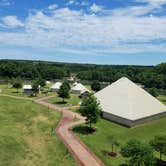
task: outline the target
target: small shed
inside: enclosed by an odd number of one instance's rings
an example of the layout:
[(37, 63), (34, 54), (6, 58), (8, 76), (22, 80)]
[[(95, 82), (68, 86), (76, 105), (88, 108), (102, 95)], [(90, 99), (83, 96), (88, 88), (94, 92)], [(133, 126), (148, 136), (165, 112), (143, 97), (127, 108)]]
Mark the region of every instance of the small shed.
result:
[(51, 81), (48, 81), (47, 79), (46, 83), (47, 85), (51, 84)]
[(32, 94), (33, 93), (32, 86), (30, 85), (23, 85), (23, 92), (26, 94)]
[(51, 91), (56, 92), (61, 88), (59, 87), (63, 84), (61, 82), (57, 82), (51, 86)]
[(75, 86), (79, 83), (75, 82), (74, 81), (73, 86)]
[(80, 83), (77, 84), (77, 85), (71, 88), (71, 93), (76, 94), (81, 94), (87, 91), (88, 93), (89, 91), (85, 86)]

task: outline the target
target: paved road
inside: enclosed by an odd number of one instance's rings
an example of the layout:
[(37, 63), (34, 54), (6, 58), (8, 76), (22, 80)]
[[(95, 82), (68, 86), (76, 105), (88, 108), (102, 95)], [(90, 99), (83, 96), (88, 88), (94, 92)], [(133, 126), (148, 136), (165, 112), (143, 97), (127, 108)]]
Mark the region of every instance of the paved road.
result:
[[(61, 112), (63, 112), (63, 114), (62, 118), (57, 127), (56, 130), (57, 135), (58, 135), (68, 149), (79, 164), (79, 165), (84, 166), (104, 166), (104, 165), (100, 159), (96, 157), (94, 153), (72, 132), (71, 128), (74, 126), (85, 122), (85, 119), (77, 113), (67, 110), (69, 109), (59, 107), (55, 105), (49, 103), (44, 100), (55, 96), (50, 96), (48, 97), (47, 97), (35, 100), (36, 103), (43, 105), (52, 109), (57, 110)], [(75, 118), (80, 119), (77, 121), (75, 121)]]

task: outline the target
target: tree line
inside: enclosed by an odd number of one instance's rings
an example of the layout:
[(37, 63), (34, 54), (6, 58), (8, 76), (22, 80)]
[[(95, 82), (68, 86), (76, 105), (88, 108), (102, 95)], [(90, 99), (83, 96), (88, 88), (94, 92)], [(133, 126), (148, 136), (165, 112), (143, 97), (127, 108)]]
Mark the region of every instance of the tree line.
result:
[(101, 82), (107, 82), (111, 83), (124, 76), (128, 77), (128, 78), (137, 83), (141, 83), (141, 84), (145, 85), (146, 88), (153, 88), (162, 89), (166, 89), (166, 63), (164, 63), (154, 66), (99, 66), (89, 69), (88, 68), (83, 71), (81, 71), (77, 74), (78, 78), (82, 79), (83, 80), (88, 80), (92, 81), (93, 80), (97, 80)]
[(0, 77), (12, 78), (20, 77), (21, 79), (32, 80), (36, 79), (37, 78), (42, 78), (46, 80), (60, 79), (64, 77), (66, 77), (70, 75), (67, 69), (64, 67), (59, 66), (53, 63), (32, 61), (23, 61), (5, 60), (0, 60)]
[(141, 84), (145, 85), (145, 88), (149, 88), (166, 89), (166, 63), (162, 63), (158, 65), (154, 66), (133, 66), (129, 65), (125, 66), (121, 65), (101, 65), (79, 64), (75, 64), (50, 62), (34, 61), (27, 61), (7, 60), (0, 60), (0, 77), (12, 78), (19, 77), (23, 79), (28, 79), (33, 80), (38, 77), (40, 77), (46, 80), (61, 79), (65, 77), (69, 77), (72, 74), (76, 75), (78, 79), (83, 80), (93, 81), (106, 82), (111, 83), (124, 76), (128, 77), (128, 78), (137, 83), (141, 83)]

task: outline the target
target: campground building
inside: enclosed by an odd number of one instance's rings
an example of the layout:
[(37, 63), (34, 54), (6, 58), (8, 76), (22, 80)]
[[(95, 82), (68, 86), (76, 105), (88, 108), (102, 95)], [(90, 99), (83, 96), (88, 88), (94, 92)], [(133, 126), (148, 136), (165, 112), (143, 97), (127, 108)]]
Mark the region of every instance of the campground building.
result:
[(80, 83), (78, 83), (73, 87), (71, 89), (71, 93), (76, 94), (81, 94), (86, 92), (90, 92), (85, 86)]
[(62, 84), (61, 82), (57, 82), (51, 86), (51, 91), (55, 92), (59, 92), (58, 91), (60, 88)]
[(23, 85), (23, 93), (28, 94), (32, 94), (33, 92), (32, 85)]
[(102, 109), (103, 113), (103, 117), (107, 119), (118, 123), (126, 126), (131, 127), (156, 119), (166, 116), (166, 106), (159, 101), (143, 89), (127, 78), (126, 77), (122, 77), (122, 78), (96, 93), (95, 96), (98, 100)]

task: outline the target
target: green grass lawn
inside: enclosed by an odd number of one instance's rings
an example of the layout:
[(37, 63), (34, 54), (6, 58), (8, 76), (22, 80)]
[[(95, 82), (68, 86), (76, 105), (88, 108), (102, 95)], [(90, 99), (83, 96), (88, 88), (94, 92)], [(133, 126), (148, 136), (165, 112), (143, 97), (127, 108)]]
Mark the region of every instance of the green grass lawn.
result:
[(79, 95), (75, 94), (70, 94), (70, 98), (69, 99), (65, 99), (65, 103), (61, 102), (63, 101), (62, 98), (61, 98), (57, 96), (54, 97), (47, 100), (49, 103), (56, 104), (60, 106), (61, 107), (65, 107), (76, 106), (80, 104), (78, 103), (82, 101), (79, 97)]
[[(21, 88), (20, 90), (19, 88), (19, 92), (17, 92), (17, 90), (13, 88), (12, 87), (9, 83), (9, 85), (5, 84), (4, 85), (0, 85), (0, 90), (1, 90), (0, 94), (5, 94), (15, 96), (28, 98), (35, 99), (47, 96), (44, 94), (40, 93), (42, 94), (37, 94), (37, 96), (30, 96), (26, 94), (23, 93)], [(54, 92), (50, 92), (46, 95), (54, 95), (56, 93)], [(46, 87), (47, 89), (49, 88), (47, 87)]]
[[(134, 128), (127, 128), (109, 121), (102, 119), (95, 125), (94, 125), (97, 129), (97, 131), (92, 134), (83, 133), (85, 125), (79, 126), (78, 126), (73, 129), (76, 133), (91, 150), (101, 159), (102, 159), (104, 163), (108, 166), (117, 166), (123, 163), (125, 163), (125, 159), (121, 157), (118, 153), (118, 157), (114, 158), (110, 157), (107, 153), (111, 151), (111, 146), (108, 140), (108, 136), (114, 135), (116, 136), (118, 141), (120, 142), (121, 146), (125, 144), (129, 139), (134, 138), (142, 141), (148, 143), (154, 136), (162, 134), (166, 134), (166, 118), (161, 118), (163, 119), (155, 120), (153, 121)], [(119, 147), (118, 150), (119, 152)], [(166, 156), (165, 159), (166, 161)]]
[(69, 109), (71, 111), (79, 113), (78, 112), (79, 106), (77, 107), (73, 107)]
[(157, 98), (166, 105), (166, 96), (162, 95), (159, 95)]
[(0, 166), (66, 166), (68, 165), (73, 166), (77, 165), (69, 153), (67, 153), (66, 149), (59, 139), (56, 136), (54, 131), (55, 127), (60, 119), (61, 115), (60, 113), (39, 105), (31, 101), (22, 100), (5, 97), (0, 96)]

